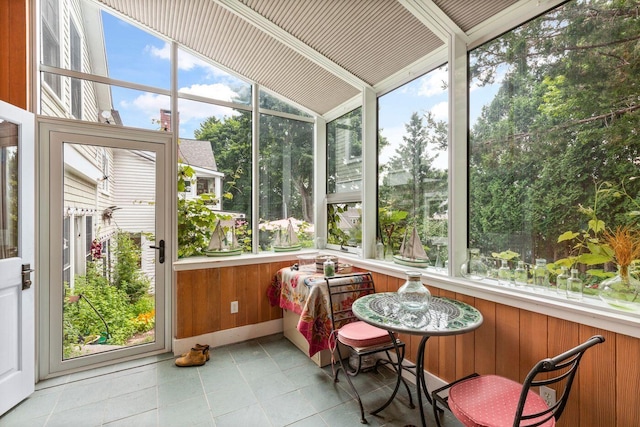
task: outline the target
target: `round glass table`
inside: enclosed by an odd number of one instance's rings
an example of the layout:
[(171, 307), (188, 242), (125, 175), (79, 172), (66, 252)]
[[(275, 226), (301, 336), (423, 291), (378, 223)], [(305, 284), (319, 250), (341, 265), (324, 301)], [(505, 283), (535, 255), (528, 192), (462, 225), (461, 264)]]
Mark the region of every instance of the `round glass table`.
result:
[[(353, 303), (352, 308), (353, 313), (361, 320), (376, 327), (387, 330), (391, 335), (395, 332), (422, 336), (418, 349), (416, 360), (416, 384), (422, 425), (426, 426), (424, 411), (422, 404), (422, 391), (426, 396), (430, 404), (431, 398), (427, 388), (424, 373), (424, 353), (427, 340), (432, 336), (446, 336), (462, 334), (475, 330), (482, 324), (483, 320), (482, 314), (475, 307), (460, 301), (444, 297), (433, 297), (428, 310), (428, 321), (426, 325), (419, 328), (406, 325), (402, 321), (403, 309), (395, 292), (374, 293), (360, 298)], [(393, 394), (382, 406), (371, 413), (376, 414), (388, 406), (395, 397), (401, 383), (402, 367), (399, 362), (398, 377)]]

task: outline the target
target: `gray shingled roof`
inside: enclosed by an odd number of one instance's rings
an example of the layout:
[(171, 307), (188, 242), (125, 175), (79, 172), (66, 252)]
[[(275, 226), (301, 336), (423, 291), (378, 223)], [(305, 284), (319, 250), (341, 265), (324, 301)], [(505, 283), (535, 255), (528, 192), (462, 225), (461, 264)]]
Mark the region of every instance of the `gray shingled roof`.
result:
[(217, 171), (217, 167), (213, 151), (211, 147), (211, 143), (207, 141), (180, 138), (178, 151), (179, 161), (183, 163), (215, 171)]

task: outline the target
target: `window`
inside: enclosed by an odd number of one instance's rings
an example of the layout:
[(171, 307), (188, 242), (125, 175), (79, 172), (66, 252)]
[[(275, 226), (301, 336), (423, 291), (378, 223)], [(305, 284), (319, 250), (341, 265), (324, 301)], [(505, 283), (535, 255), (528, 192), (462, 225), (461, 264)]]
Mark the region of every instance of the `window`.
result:
[(442, 267), (446, 259), (446, 248), (448, 232), (448, 143), (447, 134), (448, 112), (448, 74), (446, 66), (442, 66), (378, 99), (379, 134), (378, 139), (378, 237), (385, 247), (384, 253), (386, 258), (398, 252), (405, 236), (409, 236), (414, 226), (432, 266), (436, 266), (437, 259)]
[[(288, 238), (286, 232), (290, 223), (295, 234), (302, 247), (313, 247), (313, 214), (313, 169), (315, 164), (313, 154), (313, 123), (290, 119), (261, 113), (260, 118), (259, 166), (260, 174), (259, 204), (260, 220), (260, 250), (269, 250), (279, 241), (284, 247)], [(286, 109), (286, 104), (272, 97), (269, 110)], [(287, 238), (281, 239), (281, 234)]]
[(490, 267), (495, 275), (497, 258), (508, 257), (511, 270), (514, 262), (522, 261), (530, 267), (538, 260), (546, 260), (552, 288), (561, 265), (576, 268), (585, 284), (585, 294), (596, 296), (597, 282), (614, 274), (615, 262), (606, 248), (605, 230), (612, 232), (623, 226), (638, 227), (633, 215), (638, 209), (640, 150), (637, 137), (639, 88), (635, 83), (640, 77), (637, 58), (637, 41), (640, 36), (636, 2), (601, 1), (567, 3), (471, 51), (469, 55), (469, 246), (479, 248), (485, 256), (492, 259)]
[[(60, 42), (59, 19), (59, 13), (58, 0), (44, 0), (41, 2), (42, 14), (42, 62), (46, 65), (60, 67)], [(45, 82), (59, 99), (61, 96), (61, 79), (59, 75), (47, 74), (43, 77)]]
[[(80, 35), (73, 20), (70, 20), (70, 60), (71, 70), (78, 71), (82, 71), (82, 47)], [(71, 112), (76, 119), (82, 119), (82, 80), (74, 78), (71, 78)]]
[(361, 151), (362, 143), (361, 126), (362, 116), (361, 107), (327, 124), (327, 194), (360, 191), (362, 183), (362, 166)]
[(198, 178), (197, 181), (197, 195), (200, 195), (206, 193), (216, 194), (215, 180), (212, 178)]
[(361, 199), (363, 163), (362, 158), (362, 108), (358, 108), (326, 124), (327, 126), (327, 201), (327, 228), (328, 232), (327, 241), (328, 245), (337, 245), (341, 249), (358, 248), (362, 246)]
[[(178, 214), (179, 220), (178, 235), (179, 257), (202, 255), (209, 244), (210, 237), (218, 219), (223, 220), (225, 224), (232, 224), (235, 231), (238, 244), (246, 252), (252, 252), (251, 225), (252, 185), (252, 121), (250, 112), (209, 103), (180, 98), (178, 101), (180, 130), (179, 161), (179, 171), (182, 181), (178, 186), (181, 193), (178, 200)], [(220, 184), (212, 195), (202, 193), (198, 196), (197, 189), (191, 188), (197, 184), (200, 177), (219, 179)], [(231, 225), (226, 225), (225, 231), (231, 231)]]

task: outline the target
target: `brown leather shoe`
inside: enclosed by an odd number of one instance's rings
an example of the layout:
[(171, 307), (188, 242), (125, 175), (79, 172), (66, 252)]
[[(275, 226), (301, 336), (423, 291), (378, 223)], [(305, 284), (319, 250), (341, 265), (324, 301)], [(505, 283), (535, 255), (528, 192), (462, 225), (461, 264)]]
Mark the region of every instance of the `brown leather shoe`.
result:
[[(203, 351), (206, 358), (206, 362), (210, 360), (210, 352), (209, 350), (210, 346), (206, 344), (204, 345), (198, 344), (194, 344), (196, 345), (192, 348), (194, 349)], [(185, 357), (190, 353), (182, 353), (181, 357)]]
[(175, 360), (175, 365), (180, 367), (201, 366), (206, 363), (206, 357), (203, 349), (192, 348), (186, 355), (180, 357)]

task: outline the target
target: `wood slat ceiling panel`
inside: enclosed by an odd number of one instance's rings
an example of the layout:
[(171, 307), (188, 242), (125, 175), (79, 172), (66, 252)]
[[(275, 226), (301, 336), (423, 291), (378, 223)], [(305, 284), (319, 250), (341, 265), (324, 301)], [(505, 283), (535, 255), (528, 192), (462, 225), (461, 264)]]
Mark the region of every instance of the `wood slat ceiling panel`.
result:
[(387, 0), (352, 0), (348, 1), (326, 0), (301, 1), (297, 0), (241, 0), (246, 5), (331, 60), (369, 84), (374, 85), (441, 46), (443, 42), (398, 2)]
[(455, 22), (465, 33), (475, 26), (512, 5), (519, 0), (433, 0), (433, 2)]
[(99, 0), (104, 4), (130, 18), (240, 74), (318, 113), (323, 114), (346, 101), (359, 93), (358, 89), (350, 85), (237, 16), (209, 0)]

